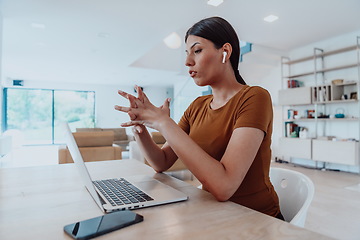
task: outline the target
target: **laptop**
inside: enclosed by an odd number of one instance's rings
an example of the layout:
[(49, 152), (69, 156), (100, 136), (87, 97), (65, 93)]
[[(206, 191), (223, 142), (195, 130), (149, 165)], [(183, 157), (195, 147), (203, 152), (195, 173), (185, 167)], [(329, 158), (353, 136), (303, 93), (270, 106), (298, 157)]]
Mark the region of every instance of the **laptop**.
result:
[(101, 210), (106, 213), (119, 210), (134, 209), (159, 205), (188, 200), (188, 196), (181, 192), (149, 176), (144, 175), (134, 176), (129, 176), (125, 178), (120, 177), (112, 179), (92, 180), (92, 179), (82, 157), (73, 135), (67, 123), (65, 123), (63, 127), (64, 127), (67, 146), (84, 183), (86, 188)]

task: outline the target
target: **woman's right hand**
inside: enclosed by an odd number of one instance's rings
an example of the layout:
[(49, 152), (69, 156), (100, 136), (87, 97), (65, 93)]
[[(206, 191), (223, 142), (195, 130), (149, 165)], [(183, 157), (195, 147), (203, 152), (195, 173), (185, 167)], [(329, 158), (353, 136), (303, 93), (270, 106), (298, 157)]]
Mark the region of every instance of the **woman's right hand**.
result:
[(149, 100), (145, 94), (140, 87), (136, 86), (136, 89), (138, 93), (138, 98), (132, 95), (125, 92), (119, 90), (118, 93), (123, 97), (128, 99), (130, 103), (130, 107), (116, 106), (115, 105), (115, 109), (119, 111), (125, 112), (130, 116), (130, 121), (121, 125), (121, 126), (125, 127), (134, 126), (137, 132), (139, 133), (143, 132), (145, 126), (158, 130), (159, 130), (161, 124), (164, 119), (165, 121), (170, 118), (170, 107), (169, 109), (170, 98), (166, 99), (163, 105), (159, 107), (154, 106)]

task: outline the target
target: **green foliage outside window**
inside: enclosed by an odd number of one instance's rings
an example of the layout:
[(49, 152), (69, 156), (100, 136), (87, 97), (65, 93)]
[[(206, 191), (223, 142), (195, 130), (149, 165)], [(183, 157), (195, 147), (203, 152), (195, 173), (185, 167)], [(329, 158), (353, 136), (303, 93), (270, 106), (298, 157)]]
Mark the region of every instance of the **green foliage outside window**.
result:
[(95, 127), (95, 92), (89, 91), (73, 91), (57, 90), (35, 89), (7, 88), (5, 91), (6, 110), (5, 130), (14, 129), (19, 130), (24, 136), (27, 144), (47, 144), (57, 142), (61, 139), (60, 135), (60, 130), (58, 126), (60, 122), (69, 122), (73, 128), (80, 127)]

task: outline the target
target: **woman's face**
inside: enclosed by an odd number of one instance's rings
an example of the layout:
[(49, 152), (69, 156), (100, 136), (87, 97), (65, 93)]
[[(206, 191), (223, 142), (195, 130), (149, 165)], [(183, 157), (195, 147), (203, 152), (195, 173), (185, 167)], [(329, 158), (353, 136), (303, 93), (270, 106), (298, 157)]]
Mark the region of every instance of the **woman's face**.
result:
[(215, 82), (221, 79), (222, 73), (224, 68), (222, 62), (222, 49), (216, 49), (212, 42), (204, 38), (192, 35), (189, 35), (186, 42), (186, 53), (187, 55), (185, 65), (189, 67), (189, 74), (194, 80), (197, 85), (202, 86), (211, 85)]

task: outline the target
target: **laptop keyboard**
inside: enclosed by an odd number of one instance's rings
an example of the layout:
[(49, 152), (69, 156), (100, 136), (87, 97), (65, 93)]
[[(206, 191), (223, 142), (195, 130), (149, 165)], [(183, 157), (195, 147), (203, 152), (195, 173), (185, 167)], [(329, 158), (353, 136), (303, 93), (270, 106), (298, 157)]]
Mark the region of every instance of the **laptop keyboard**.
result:
[(112, 206), (119, 206), (127, 204), (143, 202), (150, 201), (154, 199), (136, 187), (126, 180), (122, 178), (118, 179), (110, 179), (93, 181), (94, 184), (101, 193), (105, 196)]

